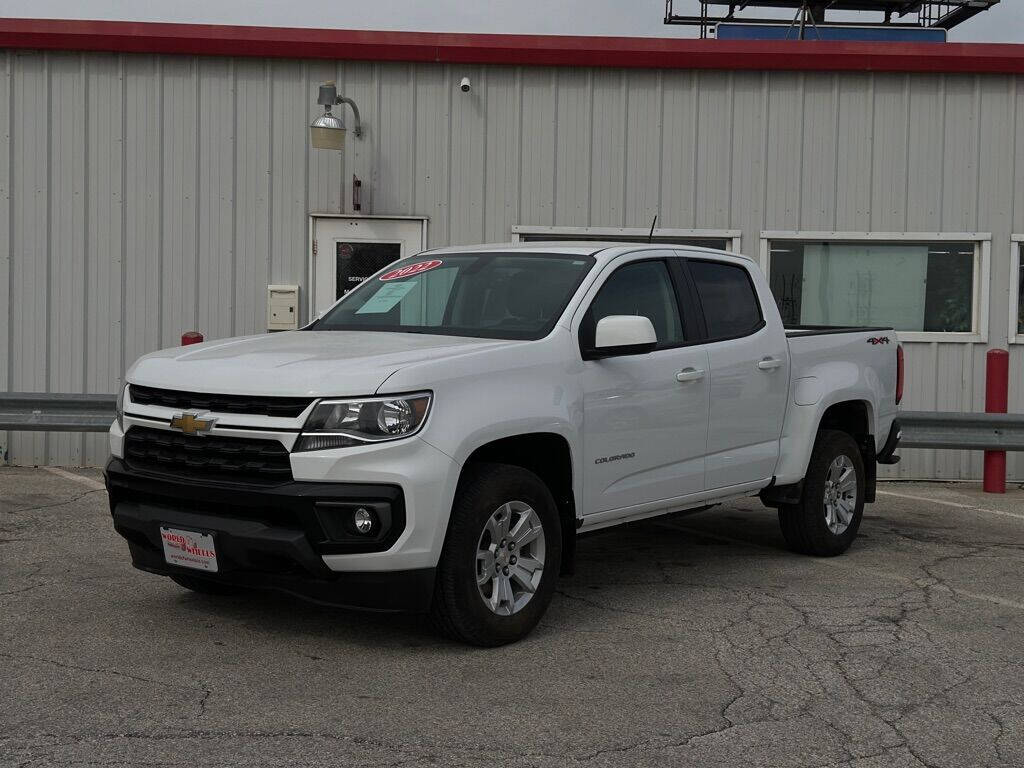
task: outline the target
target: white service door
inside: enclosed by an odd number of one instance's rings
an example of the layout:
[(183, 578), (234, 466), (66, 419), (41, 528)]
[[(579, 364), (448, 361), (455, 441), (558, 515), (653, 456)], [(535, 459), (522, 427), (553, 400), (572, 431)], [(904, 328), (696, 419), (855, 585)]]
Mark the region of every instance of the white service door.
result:
[(368, 277), (392, 262), (425, 249), (425, 219), (398, 219), (359, 217), (314, 217), (313, 239), (316, 245), (314, 259), (313, 316), (327, 309), (346, 293)]

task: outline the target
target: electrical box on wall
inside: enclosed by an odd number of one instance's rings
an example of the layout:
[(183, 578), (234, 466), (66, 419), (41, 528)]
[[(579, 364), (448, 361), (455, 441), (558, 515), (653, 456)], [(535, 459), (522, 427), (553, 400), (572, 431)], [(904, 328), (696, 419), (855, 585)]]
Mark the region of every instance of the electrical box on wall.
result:
[(279, 331), (294, 330), (298, 328), (299, 306), (299, 285), (268, 285), (267, 331)]

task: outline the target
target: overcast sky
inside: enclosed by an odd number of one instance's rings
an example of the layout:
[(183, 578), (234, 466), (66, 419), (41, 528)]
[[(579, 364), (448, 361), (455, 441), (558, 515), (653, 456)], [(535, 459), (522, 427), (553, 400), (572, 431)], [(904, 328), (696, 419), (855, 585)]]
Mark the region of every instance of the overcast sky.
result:
[[(510, 33), (649, 36), (693, 36), (692, 28), (663, 25), (664, 0), (290, 0), (286, 2), (250, 0), (174, 0), (160, 3), (143, 0), (3, 0), (0, 15), (17, 17), (127, 20), (333, 28)], [(997, 6), (950, 33), (951, 41), (1024, 42), (1024, 0), (1004, 0)], [(677, 13), (695, 11), (699, 3), (694, 0), (676, 0)]]

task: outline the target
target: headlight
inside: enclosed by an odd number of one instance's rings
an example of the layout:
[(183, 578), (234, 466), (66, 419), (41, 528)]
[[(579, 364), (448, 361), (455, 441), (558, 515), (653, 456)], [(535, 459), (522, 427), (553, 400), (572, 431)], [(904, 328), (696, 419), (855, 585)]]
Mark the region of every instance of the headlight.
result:
[(294, 447), (295, 452), (347, 447), (408, 437), (419, 431), (427, 416), (431, 399), (430, 392), (406, 395), (338, 400), (323, 400), (318, 403), (309, 417)]
[(127, 384), (124, 384), (119, 390), (116, 400), (115, 411), (116, 417), (116, 421), (120, 429), (123, 431), (124, 425), (123, 417), (124, 415), (124, 400), (125, 392), (127, 388)]

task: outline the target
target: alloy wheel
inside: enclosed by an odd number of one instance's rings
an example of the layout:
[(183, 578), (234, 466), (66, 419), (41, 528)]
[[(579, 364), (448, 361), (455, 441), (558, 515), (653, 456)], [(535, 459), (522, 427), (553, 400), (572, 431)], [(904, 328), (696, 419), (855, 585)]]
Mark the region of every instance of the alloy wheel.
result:
[(851, 459), (844, 454), (840, 454), (832, 462), (826, 475), (824, 490), (824, 513), (827, 527), (833, 534), (840, 535), (847, 530), (853, 518), (857, 502), (857, 479), (856, 470)]
[(527, 503), (520, 501), (510, 501), (498, 507), (489, 517), (478, 541), (475, 569), (478, 591), (488, 608), (495, 614), (507, 616), (517, 613), (530, 601), (540, 584), (543, 576), (545, 553), (545, 537), (542, 523), (535, 510)]

